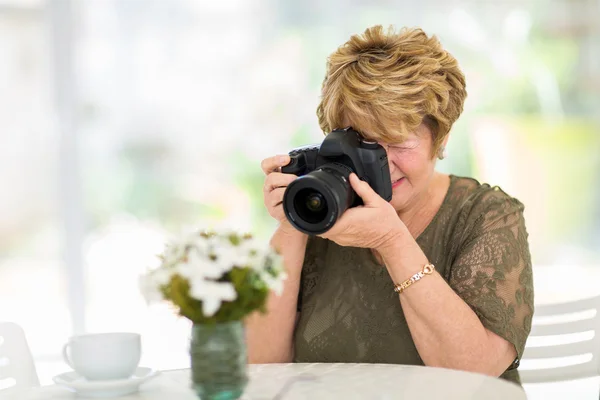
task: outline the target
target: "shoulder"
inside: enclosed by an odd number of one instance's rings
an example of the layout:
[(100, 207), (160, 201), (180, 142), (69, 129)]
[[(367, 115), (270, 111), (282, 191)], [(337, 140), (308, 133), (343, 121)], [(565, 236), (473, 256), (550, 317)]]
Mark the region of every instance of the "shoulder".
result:
[(452, 181), (449, 203), (452, 213), (457, 217), (457, 221), (463, 230), (463, 235), (465, 239), (502, 227), (520, 225), (524, 226), (524, 206), (521, 201), (505, 192), (502, 188), (485, 183), (481, 183), (473, 178), (452, 176)]
[(451, 186), (449, 196), (449, 200), (454, 210), (462, 213), (471, 214), (484, 213), (489, 217), (496, 214), (520, 212), (524, 211), (524, 205), (516, 198), (508, 194), (500, 186), (493, 186), (487, 183), (481, 183), (477, 180), (473, 178), (465, 177), (452, 176)]

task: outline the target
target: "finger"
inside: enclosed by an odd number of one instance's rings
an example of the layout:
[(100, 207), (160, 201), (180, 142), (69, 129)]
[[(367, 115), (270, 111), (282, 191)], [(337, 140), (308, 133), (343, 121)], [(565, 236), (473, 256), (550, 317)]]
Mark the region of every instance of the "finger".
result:
[(269, 194), (267, 198), (267, 203), (269, 207), (274, 208), (278, 207), (278, 206), (282, 205), (283, 199), (284, 194), (286, 189), (285, 187), (279, 187), (281, 188), (276, 188), (272, 190)]
[(362, 199), (365, 205), (372, 205), (378, 203), (382, 199), (371, 187), (367, 182), (360, 180), (356, 174), (352, 173), (350, 176), (350, 182), (354, 190)]
[(281, 205), (273, 209), (273, 215), (272, 215), (276, 220), (281, 222), (286, 221), (287, 221), (287, 217), (285, 215), (283, 208)]
[(337, 234), (338, 233), (336, 229), (332, 228), (331, 229), (321, 234), (317, 235), (318, 236), (325, 239), (332, 240), (332, 238), (335, 238)]
[(282, 222), (287, 221), (287, 218), (284, 211), (282, 203), (279, 203), (279, 204), (273, 207), (268, 207), (268, 211), (271, 216), (272, 217), (276, 220)]
[(292, 174), (286, 174), (275, 172), (272, 173), (268, 174), (265, 180), (264, 189), (265, 193), (268, 193), (275, 189), (275, 188), (286, 187), (293, 181), (298, 177)]
[(280, 170), (281, 167), (286, 165), (289, 163), (290, 159), (289, 155), (277, 155), (279, 156), (270, 157), (262, 160), (261, 164), (261, 168), (265, 174), (269, 174), (276, 171)]

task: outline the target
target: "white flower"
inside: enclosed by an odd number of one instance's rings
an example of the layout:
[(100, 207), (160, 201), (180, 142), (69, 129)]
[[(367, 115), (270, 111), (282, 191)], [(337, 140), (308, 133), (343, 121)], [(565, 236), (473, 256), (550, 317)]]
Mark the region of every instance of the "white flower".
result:
[(147, 303), (153, 303), (158, 302), (163, 300), (163, 296), (160, 290), (160, 286), (157, 285), (155, 280), (153, 279), (151, 275), (144, 275), (139, 278), (139, 287), (142, 294)]
[(148, 302), (163, 300), (176, 301), (167, 292), (166, 299), (160, 288), (170, 283), (173, 276), (177, 275), (186, 280), (189, 285), (189, 297), (202, 302), (202, 317), (211, 318), (220, 311), (222, 303), (235, 301), (238, 297), (235, 285), (223, 278), (234, 268), (248, 268), (255, 277), (270, 290), (279, 295), (283, 292), (286, 276), (280, 256), (262, 242), (250, 236), (245, 236), (232, 231), (213, 234), (202, 234), (198, 233), (188, 234), (169, 242), (162, 256), (162, 262), (159, 268), (149, 272), (140, 278), (140, 290)]
[(284, 286), (284, 282), (287, 277), (286, 273), (282, 271), (276, 276), (278, 277), (273, 277), (270, 273), (266, 272), (262, 273), (261, 277), (266, 284), (269, 289), (279, 296), (283, 293)]
[(219, 279), (225, 271), (217, 264), (213, 262), (208, 258), (201, 254), (195, 249), (191, 249), (187, 256), (187, 262), (182, 262), (176, 266), (176, 270), (181, 276), (189, 279), (193, 279), (197, 277), (202, 278)]
[(213, 316), (219, 309), (223, 301), (233, 301), (237, 298), (237, 294), (232, 283), (228, 282), (217, 282), (196, 278), (190, 280), (190, 296), (203, 302), (203, 314), (208, 317)]
[(160, 287), (165, 285), (169, 283), (173, 277), (173, 273), (170, 271), (162, 268), (158, 268), (158, 269), (153, 270), (149, 275), (152, 280), (156, 286)]
[(239, 247), (230, 247), (228, 248), (221, 248), (217, 255), (217, 262), (221, 265), (226, 266), (230, 269), (234, 267), (239, 267), (239, 268), (247, 266), (249, 262), (248, 255), (241, 251)]
[(173, 265), (175, 264), (185, 257), (186, 249), (188, 244), (187, 237), (182, 239), (177, 239), (166, 245), (165, 250), (163, 254), (163, 260), (164, 264), (169, 265)]
[(141, 293), (148, 303), (157, 302), (163, 300), (163, 295), (161, 291), (161, 287), (169, 283), (173, 275), (173, 271), (162, 268), (158, 268), (149, 271), (144, 275), (139, 278), (139, 285)]

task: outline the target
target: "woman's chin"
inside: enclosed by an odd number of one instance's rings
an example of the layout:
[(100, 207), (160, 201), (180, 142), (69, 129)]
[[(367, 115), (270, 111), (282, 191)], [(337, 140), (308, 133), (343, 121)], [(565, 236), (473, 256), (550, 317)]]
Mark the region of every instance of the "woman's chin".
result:
[(404, 184), (399, 187), (395, 189), (393, 189), (392, 194), (392, 198), (390, 203), (396, 210), (400, 212), (400, 211), (404, 210), (411, 201), (411, 189), (408, 185)]
[(404, 197), (394, 193), (392, 199), (390, 203), (394, 208), (396, 211), (400, 212), (405, 208), (406, 204), (406, 199), (401, 198)]

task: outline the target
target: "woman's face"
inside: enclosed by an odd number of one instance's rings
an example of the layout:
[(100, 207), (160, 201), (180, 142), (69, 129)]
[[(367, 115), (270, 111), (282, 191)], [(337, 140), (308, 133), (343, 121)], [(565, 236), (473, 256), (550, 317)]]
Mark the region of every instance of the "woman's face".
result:
[(405, 141), (401, 143), (380, 143), (387, 151), (392, 187), (393, 198), (390, 202), (397, 212), (405, 211), (411, 207), (418, 206), (422, 201), (426, 201), (434, 173), (435, 159), (432, 155), (432, 134), (425, 124), (421, 124), (415, 132), (410, 133)]

